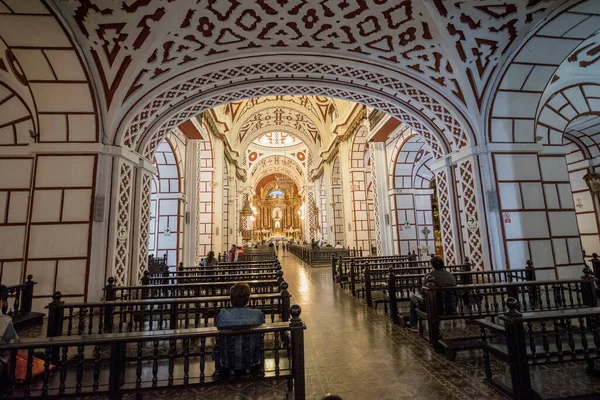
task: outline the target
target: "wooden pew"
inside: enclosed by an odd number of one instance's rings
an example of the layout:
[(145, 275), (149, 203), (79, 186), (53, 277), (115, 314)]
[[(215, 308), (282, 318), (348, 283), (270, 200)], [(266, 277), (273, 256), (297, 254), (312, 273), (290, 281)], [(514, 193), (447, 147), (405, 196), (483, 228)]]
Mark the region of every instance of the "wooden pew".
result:
[[(8, 363), (10, 385), (2, 397), (8, 399), (36, 397), (71, 398), (87, 396), (106, 397), (120, 400), (124, 394), (132, 394), (141, 399), (144, 392), (181, 386), (187, 388), (218, 384), (224, 377), (229, 384), (234, 375), (223, 377), (215, 373), (215, 365), (211, 358), (212, 352), (211, 344), (218, 340), (235, 337), (242, 338), (243, 349), (249, 349), (251, 337), (259, 337), (260, 365), (253, 371), (248, 364), (243, 379), (286, 379), (295, 400), (305, 400), (304, 331), (306, 327), (300, 318), (301, 308), (295, 305), (290, 308), (290, 322), (269, 323), (256, 327), (244, 329), (220, 330), (213, 328), (184, 329), (147, 332), (23, 339), (10, 343), (0, 343), (0, 352), (9, 354)], [(16, 384), (15, 376), (18, 351), (27, 355), (25, 382)], [(32, 378), (33, 356), (39, 353), (43, 354), (43, 372), (38, 378)], [(135, 377), (126, 382), (124, 376)]]
[[(352, 262), (350, 271), (349, 284), (352, 295), (355, 296), (359, 293), (365, 294), (365, 269), (368, 268), (372, 273), (377, 270), (389, 272), (390, 268), (394, 270), (396, 274), (420, 274), (424, 275), (432, 271), (431, 266), (431, 261), (385, 261), (365, 261), (358, 264)], [(467, 257), (464, 264), (444, 266), (444, 269), (453, 272), (467, 272), (471, 271), (472, 266), (469, 262)], [(384, 279), (384, 273), (379, 277)], [(383, 279), (383, 283), (388, 280)]]
[(213, 282), (217, 283), (222, 282), (235, 282), (261, 280), (274, 280), (283, 279), (283, 270), (273, 270), (275, 271), (263, 272), (240, 273), (238, 270), (233, 273), (223, 274), (206, 274), (181, 276), (181, 275), (165, 277), (154, 277), (150, 276), (149, 272), (145, 271), (144, 275), (141, 282), (142, 285), (153, 285), (176, 284), (198, 283), (205, 282)]
[(181, 262), (176, 271), (171, 268), (166, 268), (168, 269), (162, 271), (163, 274), (167, 271), (171, 272), (184, 271), (194, 271), (206, 269), (234, 268), (262, 267), (265, 266), (276, 266), (281, 264), (277, 258), (269, 260), (253, 261), (242, 261), (227, 263), (223, 262), (215, 266), (209, 267), (198, 266), (186, 267)]
[(333, 256), (338, 257), (343, 257), (358, 256), (362, 255), (363, 251), (362, 249), (357, 250), (355, 249), (337, 249), (333, 247), (327, 247), (314, 249), (314, 251), (310, 245), (302, 245), (294, 244), (290, 246), (290, 252), (299, 258), (304, 262), (311, 266), (321, 266), (330, 265)]
[[(48, 312), (47, 337), (55, 337), (65, 335), (73, 335), (151, 331), (167, 329), (208, 327), (220, 309), (231, 307), (230, 296), (219, 296), (172, 298), (163, 298), (136, 300), (123, 300), (96, 302), (74, 303), (64, 303), (61, 292), (56, 292), (53, 296), (53, 301), (47, 306)], [(283, 282), (279, 293), (259, 294), (251, 294), (248, 307), (263, 310), (266, 320), (272, 322), (289, 320), (290, 294), (288, 290), (288, 284)]]
[[(277, 258), (277, 254), (274, 247), (272, 249), (267, 247), (260, 249), (246, 248), (244, 247), (242, 252), (238, 254), (238, 262), (245, 261), (256, 261), (271, 260)], [(216, 259), (220, 262), (226, 262), (228, 252), (224, 251), (223, 253), (218, 255)]]
[(219, 275), (236, 274), (240, 275), (254, 273), (274, 273), (282, 269), (281, 265), (269, 264), (263, 264), (266, 266), (248, 267), (241, 266), (237, 267), (233, 267), (226, 266), (222, 267), (218, 266), (214, 268), (202, 268), (190, 269), (179, 271), (164, 271), (163, 273), (156, 275), (149, 275), (155, 277), (182, 277), (191, 276), (214, 275)]
[(343, 288), (348, 282), (352, 262), (359, 263), (371, 261), (398, 261), (402, 262), (409, 261), (420, 261), (418, 260), (412, 260), (412, 255), (395, 255), (393, 256), (377, 256), (355, 257), (332, 257), (332, 275), (333, 281), (338, 283)]
[[(540, 395), (532, 387), (530, 367), (552, 363), (560, 363), (583, 362), (587, 364), (586, 372), (598, 376), (599, 372), (594, 362), (600, 357), (600, 307), (564, 309), (545, 311), (523, 312), (519, 311), (520, 303), (514, 298), (508, 298), (505, 302), (507, 309), (499, 318), (501, 324), (497, 325), (486, 321), (476, 321), (480, 326), (482, 334), (479, 343), (483, 351), (484, 367), (487, 382), (514, 398), (520, 400), (541, 399)], [(509, 364), (512, 387), (509, 387), (493, 377), (490, 355)]]
[(33, 276), (28, 274), (27, 279), (24, 283), (18, 285), (8, 286), (8, 300), (3, 305), (1, 312), (5, 315), (9, 315), (12, 319), (15, 330), (19, 331), (30, 327), (42, 325), (44, 314), (32, 311), (34, 287), (37, 283), (33, 281)]
[(494, 319), (508, 310), (503, 299), (510, 297), (518, 299), (519, 309), (524, 312), (591, 307), (597, 307), (596, 293), (594, 289), (595, 281), (593, 277), (584, 276), (581, 280), (557, 280), (510, 282), (490, 284), (481, 284), (459, 285), (452, 287), (436, 287), (432, 278), (423, 287), (423, 307), (419, 307), (417, 311), (419, 318), (419, 330), (422, 335), (424, 331), (423, 321), (427, 321), (429, 343), (434, 349), (445, 352), (448, 357), (453, 358), (458, 350), (474, 348), (478, 347), (478, 337), (473, 336), (444, 339), (440, 333), (440, 325), (442, 321), (462, 320), (471, 322), (476, 319), (489, 318)]
[[(110, 277), (107, 284), (104, 289), (105, 293), (104, 297), (106, 301), (119, 300), (135, 300), (160, 297), (164, 298), (193, 297), (212, 296), (229, 295), (229, 290), (232, 286), (232, 282), (220, 282), (200, 283), (151, 285), (131, 286), (114, 286), (114, 278)], [(244, 282), (250, 285), (251, 293), (255, 294), (262, 293), (275, 293), (280, 291), (283, 279), (275, 280), (254, 280)]]
[[(381, 286), (380, 280), (385, 279), (387, 292), (386, 301), (390, 303), (390, 315), (393, 321), (397, 324), (401, 322), (404, 316), (399, 312), (398, 303), (410, 301), (410, 296), (419, 294), (423, 286), (423, 281), (427, 273), (419, 274), (403, 274), (404, 270), (391, 270), (385, 275), (380, 271), (375, 271), (376, 277), (375, 287)], [(469, 284), (477, 284), (536, 281), (535, 269), (529, 261), (528, 265), (525, 269), (486, 271), (476, 271), (462, 272), (458, 269), (454, 270), (450, 269), (458, 284), (464, 285)], [(372, 271), (367, 279), (371, 280)]]

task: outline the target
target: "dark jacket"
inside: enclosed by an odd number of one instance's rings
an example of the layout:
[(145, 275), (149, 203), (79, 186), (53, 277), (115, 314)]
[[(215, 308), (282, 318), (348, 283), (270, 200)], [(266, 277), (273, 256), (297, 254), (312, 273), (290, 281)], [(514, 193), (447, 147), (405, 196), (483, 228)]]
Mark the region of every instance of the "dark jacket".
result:
[[(219, 337), (213, 353), (213, 357), (216, 367), (220, 369), (232, 369), (240, 371), (260, 365), (262, 357), (260, 348), (264, 347), (264, 338), (262, 334), (253, 334), (251, 335), (241, 335), (226, 337)], [(265, 317), (261, 310), (244, 307), (236, 307), (228, 309), (221, 309), (215, 318), (215, 326), (219, 329), (258, 326), (265, 323)], [(249, 340), (248, 352), (246, 352), (246, 340)]]

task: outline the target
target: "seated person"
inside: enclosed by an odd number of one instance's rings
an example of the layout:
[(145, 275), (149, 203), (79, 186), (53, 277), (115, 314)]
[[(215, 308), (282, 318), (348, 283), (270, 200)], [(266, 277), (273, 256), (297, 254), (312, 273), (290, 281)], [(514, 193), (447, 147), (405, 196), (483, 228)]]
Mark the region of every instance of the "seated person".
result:
[[(2, 342), (9, 342), (13, 340), (19, 339), (12, 322), (12, 318), (8, 315), (5, 315), (0, 312), (0, 336)], [(10, 383), (9, 378), (8, 364), (10, 355), (9, 352), (4, 352), (0, 354), (0, 393), (7, 389)], [(0, 310), (2, 310), (4, 305), (7, 301), (8, 293), (8, 288), (4, 285), (0, 285)]]
[[(260, 343), (263, 339), (262, 334), (250, 334), (249, 352), (246, 352), (245, 335), (223, 337), (219, 337), (213, 353), (213, 358), (215, 361), (215, 369), (220, 375), (227, 374), (243, 374), (248, 369), (252, 369), (254, 373), (261, 369), (261, 364)], [(215, 325), (218, 329), (239, 328), (258, 326), (265, 323), (265, 317), (262, 311), (257, 309), (251, 309), (247, 307), (251, 291), (248, 284), (241, 282), (232, 286), (230, 293), (232, 308), (228, 309), (221, 309), (215, 318)], [(234, 353), (231, 352), (231, 346), (234, 346)]]
[[(434, 270), (423, 278), (425, 282), (428, 276), (432, 276), (436, 287), (445, 287), (456, 286), (456, 281), (454, 276), (449, 272), (444, 269), (444, 263), (442, 259), (438, 257), (434, 257), (431, 261), (432, 266)], [(417, 321), (418, 323), (417, 308), (420, 306), (421, 300), (418, 296), (411, 296), (410, 305), (410, 325), (407, 327), (412, 330), (417, 330)]]
[(338, 241), (334, 248), (337, 249), (343, 249), (343, 247), (339, 241)]
[(202, 259), (200, 265), (204, 267), (213, 267), (218, 265), (218, 262), (213, 251), (209, 251), (207, 255), (207, 257)]

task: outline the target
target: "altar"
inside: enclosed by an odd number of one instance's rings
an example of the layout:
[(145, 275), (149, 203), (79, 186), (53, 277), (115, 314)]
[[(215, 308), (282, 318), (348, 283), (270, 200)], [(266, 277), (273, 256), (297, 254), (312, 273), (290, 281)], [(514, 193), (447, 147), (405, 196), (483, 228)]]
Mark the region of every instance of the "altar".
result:
[(298, 189), (294, 181), (285, 175), (273, 174), (262, 179), (257, 186), (255, 195), (252, 200), (253, 207), (256, 211), (255, 219), (253, 225), (253, 237), (255, 241), (272, 240), (276, 241), (281, 240), (293, 239), (300, 240), (302, 232), (302, 198), (299, 194)]

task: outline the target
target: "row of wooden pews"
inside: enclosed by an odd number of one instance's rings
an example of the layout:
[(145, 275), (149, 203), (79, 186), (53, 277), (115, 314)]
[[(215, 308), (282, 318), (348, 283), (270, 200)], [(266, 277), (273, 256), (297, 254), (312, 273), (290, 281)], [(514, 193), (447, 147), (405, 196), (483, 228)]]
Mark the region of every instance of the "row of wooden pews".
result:
[[(232, 378), (247, 379), (286, 379), (295, 399), (305, 399), (303, 331), (306, 327), (300, 318), (301, 308), (296, 305), (290, 306), (291, 295), (277, 259), (220, 264), (212, 267), (166, 268), (153, 274), (147, 271), (138, 286), (116, 286), (113, 278), (109, 278), (104, 290), (104, 301), (77, 303), (66, 302), (58, 291), (48, 306), (48, 323), (45, 338), (22, 339), (12, 344), (0, 344), (0, 353), (9, 355), (9, 374), (12, 385), (6, 389), (6, 398), (38, 397), (101, 396), (118, 399), (129, 392), (141, 398), (144, 392), (164, 388), (201, 386)], [(225, 330), (214, 328), (214, 319), (221, 309), (231, 307), (229, 290), (233, 284), (241, 281), (248, 283), (251, 289), (249, 307), (263, 310), (267, 323), (257, 327)], [(220, 369), (212, 359), (227, 360), (232, 366), (238, 339), (247, 360), (258, 342), (259, 367), (247, 365), (243, 373)], [(235, 340), (236, 346), (228, 346), (229, 353), (217, 355), (217, 344)]]
[(311, 245), (297, 244), (291, 244), (289, 247), (289, 251), (304, 262), (312, 267), (324, 266), (328, 266), (333, 258), (338, 258), (340, 257), (345, 258), (362, 256), (363, 253), (367, 253), (367, 251), (360, 249), (325, 247), (317, 247), (313, 249)]
[[(530, 365), (582, 360), (588, 363), (587, 371), (596, 372), (594, 362), (600, 355), (600, 310), (597, 299), (597, 278), (590, 268), (585, 268), (581, 279), (559, 280), (537, 280), (537, 274), (550, 268), (535, 268), (530, 260), (523, 269), (484, 271), (475, 270), (467, 259), (462, 265), (448, 265), (444, 268), (454, 276), (457, 286), (436, 287), (432, 276), (425, 276), (432, 271), (429, 261), (408, 261), (408, 257), (394, 256), (397, 258), (382, 257), (353, 258), (332, 262), (332, 268), (338, 269), (334, 279), (353, 296), (364, 299), (369, 306), (376, 308), (382, 302), (385, 311), (395, 324), (404, 325), (408, 319), (411, 297), (417, 302), (418, 333), (434, 349), (452, 359), (462, 350), (482, 349), (487, 381), (517, 399), (540, 398), (532, 388), (529, 370)], [(492, 376), (491, 356), (510, 364), (512, 383), (511, 389)]]

